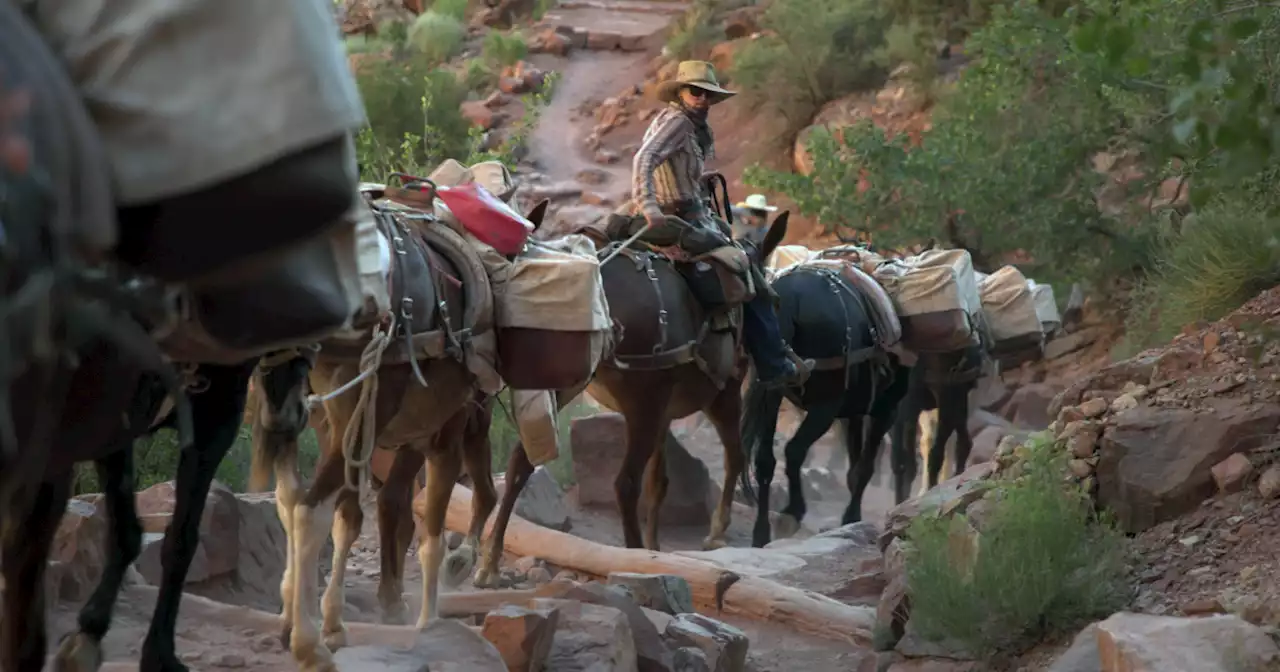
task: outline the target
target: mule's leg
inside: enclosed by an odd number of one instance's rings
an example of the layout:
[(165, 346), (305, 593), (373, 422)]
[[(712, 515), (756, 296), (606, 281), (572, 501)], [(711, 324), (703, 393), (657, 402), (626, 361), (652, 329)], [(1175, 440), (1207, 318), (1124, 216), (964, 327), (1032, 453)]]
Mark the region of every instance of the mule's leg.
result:
[(4, 579), (3, 602), (4, 611), (0, 619), (0, 670), (21, 672), (42, 670), (45, 661), (47, 644), (46, 632), (45, 575), (49, 553), (70, 492), (70, 476), (61, 476), (40, 485), (25, 516), (17, 511), (1, 511), (5, 519), (0, 527), (4, 532), (3, 547), (0, 557)]
[(164, 539), (161, 553), (162, 579), (155, 610), (142, 650), (139, 672), (183, 672), (187, 669), (176, 657), (174, 637), (182, 593), (188, 570), (198, 548), (200, 523), (209, 490), (217, 468), (237, 437), (241, 424), (249, 379), (256, 361), (238, 366), (204, 366), (199, 371), (208, 378), (209, 389), (191, 396), (194, 445), (181, 453), (175, 487), (177, 494), (174, 511)]
[(842, 524), (848, 524), (862, 520), (861, 504), (866, 490), (873, 478), (879, 461), (880, 448), (885, 436), (893, 422), (892, 406), (885, 408), (873, 408), (871, 416), (854, 421), (850, 421), (846, 428), (846, 444), (851, 462), (846, 475), (846, 482), (850, 490), (851, 500), (842, 518)]
[(477, 587), (494, 587), (499, 579), (499, 564), (503, 555), (505, 533), (519, 495), (534, 470), (522, 443), (518, 441), (512, 451), (505, 474), (505, 489), (488, 543), (486, 545), (481, 567), (477, 573), (474, 583)]
[(498, 501), (491, 471), (492, 456), (489, 445), (490, 409), (486, 407), (478, 409), (467, 407), (466, 412), (471, 415), (462, 444), (462, 460), (465, 471), (470, 477), (473, 486), (471, 523), (467, 535), (458, 549), (449, 557), (444, 573), (444, 580), (447, 586), (456, 586), (469, 576), (476, 566), (485, 526)]
[(274, 466), (276, 485), (275, 491), (276, 507), (285, 535), (285, 563), (280, 588), (282, 603), (280, 618), (281, 643), (287, 650), (290, 646), (295, 608), (295, 581), (297, 574), (297, 557), (294, 551), (296, 536), (293, 522), (295, 509), (303, 494), (301, 480), (297, 471), (296, 445), (294, 450), (283, 451)]
[[(723, 447), (725, 462), (724, 487), (712, 517), (709, 533), (703, 544), (705, 551), (727, 546), (726, 532), (731, 522), (732, 505), (736, 488), (745, 466), (745, 457), (743, 449), (741, 420), (742, 410), (741, 386), (740, 381), (730, 381), (707, 409), (706, 414), (713, 424)], [(772, 457), (772, 433), (767, 438), (770, 449), (766, 451)], [(767, 504), (767, 486), (762, 494)], [(764, 512), (766, 522), (768, 517), (767, 507)]]
[(347, 644), (347, 630), (343, 621), (343, 608), (345, 604), (345, 574), (351, 549), (362, 531), (363, 513), (360, 504), (358, 491), (344, 489), (339, 492), (335, 508), (336, 513), (332, 525), (333, 554), (330, 578), (321, 602), (322, 618), (322, 632), (325, 644), (332, 652)]
[(638, 405), (625, 414), (627, 433), (627, 444), (623, 463), (614, 484), (627, 548), (643, 548), (643, 541), (638, 519), (638, 504), (642, 489), (642, 478), (653, 451), (669, 427), (665, 412), (669, 393), (660, 395), (655, 392), (649, 395), (649, 403)]
[[(967, 427), (969, 413), (967, 387), (958, 385), (944, 387), (938, 393), (938, 420), (935, 441), (929, 457), (930, 487), (934, 486), (941, 477), (943, 467), (946, 461), (946, 441), (953, 433), (956, 438), (956, 450), (947, 473), (947, 477), (955, 476), (965, 469), (972, 447), (972, 440)], [(933, 466), (936, 459), (938, 463), (936, 472)], [(935, 453), (941, 453), (941, 457), (935, 457)]]
[(397, 451), (388, 478), (378, 494), (377, 512), (380, 540), (381, 575), (379, 581), (378, 596), (381, 607), (383, 623), (401, 625), (407, 622), (407, 606), (403, 597), (404, 589), (403, 581), (406, 553), (414, 531), (412, 509), (414, 480), (425, 462), (425, 455), (416, 450), (402, 449)]
[[(934, 452), (933, 446), (940, 441), (944, 449), (939, 453), (943, 464), (947, 461), (945, 446), (950, 434), (943, 432), (939, 422), (939, 414), (936, 408), (931, 410), (920, 413), (918, 423), (919, 433), (918, 448), (920, 459), (926, 466), (926, 477), (921, 483), (918, 494), (923, 495), (936, 484), (936, 480), (931, 483), (928, 477), (928, 471)], [(940, 464), (939, 469), (944, 465)]]
[(443, 535), (445, 518), (454, 485), (461, 472), (462, 460), (456, 450), (440, 450), (436, 448), (428, 457), (427, 482), (418, 553), (418, 557), (422, 572), (423, 592), (421, 611), (416, 625), (420, 630), (439, 617), (439, 576), (445, 550)]
[(647, 514), (644, 532), (644, 545), (648, 550), (659, 551), (658, 533), (660, 521), (660, 510), (668, 489), (669, 481), (666, 466), (665, 453), (666, 433), (664, 432), (658, 439), (646, 466), (645, 475), (645, 488), (647, 496)]
[[(359, 422), (359, 419), (344, 418), (341, 422), (329, 414), (332, 423), (329, 442), (324, 452), (313, 484), (293, 509), (293, 550), (294, 554), (292, 632), (290, 648), (301, 672), (338, 672), (332, 661), (331, 652), (321, 638), (313, 614), (317, 600), (319, 551), (334, 522), (337, 495), (344, 488), (346, 463), (339, 445), (348, 422)], [(361, 440), (357, 429), (357, 443)], [(344, 565), (346, 558), (340, 559)]]
[(838, 401), (808, 409), (804, 419), (784, 449), (785, 471), (788, 482), (788, 503), (781, 513), (775, 535), (780, 538), (792, 536), (798, 531), (807, 511), (807, 506), (803, 496), (802, 468), (812, 446), (830, 429), (840, 409), (840, 402)]
[(900, 504), (911, 497), (911, 484), (915, 479), (918, 468), (915, 444), (918, 438), (918, 419), (920, 411), (917, 403), (911, 395), (899, 405), (892, 431), (891, 448), (891, 464), (894, 480), (895, 503)]
[(753, 528), (752, 543), (754, 547), (762, 547), (769, 543), (772, 532), (770, 522), (770, 503), (771, 487), (776, 469), (776, 457), (774, 453), (774, 440), (776, 433), (776, 419), (781, 407), (782, 394), (771, 390), (760, 412), (774, 422), (762, 422), (759, 436), (755, 441), (754, 463), (756, 483), (757, 512)]
[(101, 642), (110, 627), (113, 611), (127, 570), (140, 553), (143, 530), (137, 518), (135, 497), (132, 437), (126, 435), (113, 451), (96, 462), (97, 471), (104, 488), (105, 502), (111, 525), (107, 540), (107, 563), (96, 588), (78, 615), (78, 631), (62, 643), (56, 656), (55, 669), (67, 672), (74, 670), (96, 670), (102, 661)]

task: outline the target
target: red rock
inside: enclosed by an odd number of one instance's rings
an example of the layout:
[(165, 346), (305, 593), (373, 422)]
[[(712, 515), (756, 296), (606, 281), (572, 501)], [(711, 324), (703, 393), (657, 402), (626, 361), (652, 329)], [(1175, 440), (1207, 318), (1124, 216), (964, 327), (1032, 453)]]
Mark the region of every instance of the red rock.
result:
[(1102, 438), (1097, 469), (1099, 503), (1113, 511), (1122, 527), (1133, 534), (1193, 510), (1216, 492), (1212, 467), (1236, 452), (1246, 452), (1259, 446), (1280, 427), (1280, 404), (1255, 405), (1236, 399), (1218, 401), (1211, 412), (1199, 413), (1184, 409), (1161, 409), (1140, 407), (1117, 417)]
[(484, 101), (467, 101), (462, 103), (461, 108), (462, 115), (471, 122), (471, 124), (484, 130), (489, 130), (497, 126), (502, 115), (492, 110), (486, 105)]
[(1280, 661), (1280, 649), (1263, 630), (1235, 616), (1219, 615), (1197, 618), (1185, 618), (1147, 615), (1122, 612), (1098, 623), (1097, 638), (1102, 672), (1199, 672), (1211, 670), (1263, 670)]
[(1229, 457), (1213, 466), (1211, 472), (1220, 493), (1232, 493), (1243, 489), (1253, 470), (1253, 465), (1245, 454), (1233, 453)]

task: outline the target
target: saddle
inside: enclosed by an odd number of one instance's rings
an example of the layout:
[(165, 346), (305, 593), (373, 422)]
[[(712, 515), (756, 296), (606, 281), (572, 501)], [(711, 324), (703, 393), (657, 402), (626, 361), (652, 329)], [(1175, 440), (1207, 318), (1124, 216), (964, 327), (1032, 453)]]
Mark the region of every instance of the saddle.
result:
[[(692, 226), (677, 217), (668, 216), (668, 226), (638, 234), (646, 222), (642, 216), (613, 215), (603, 235), (596, 232), (594, 239), (608, 241), (597, 254), (603, 263), (615, 256), (626, 257), (644, 273), (658, 298), (661, 341), (652, 354), (614, 354), (609, 363), (616, 368), (628, 370), (664, 370), (692, 362), (698, 366), (718, 388), (722, 388), (737, 372), (739, 349), (741, 344), (742, 304), (752, 299), (763, 284), (755, 282), (747, 254), (730, 241), (714, 232)], [(678, 344), (669, 343), (663, 295), (655, 267), (656, 263), (667, 263), (681, 277), (704, 314), (698, 333), (688, 341)]]
[[(389, 246), (391, 262), (385, 279), (396, 324), (391, 336), (396, 343), (383, 353), (381, 361), (388, 364), (409, 364), (422, 382), (417, 361), (450, 357), (465, 364), (477, 346), (492, 345), (492, 298), (488, 278), (480, 261), (460, 235), (423, 208), (430, 208), (429, 196), (412, 189), (362, 185), (363, 192), (374, 214), (379, 234)], [(325, 340), (321, 345), (320, 356), (326, 359), (359, 362), (370, 341), (371, 321)], [(460, 304), (463, 309), (457, 314), (450, 308)]]

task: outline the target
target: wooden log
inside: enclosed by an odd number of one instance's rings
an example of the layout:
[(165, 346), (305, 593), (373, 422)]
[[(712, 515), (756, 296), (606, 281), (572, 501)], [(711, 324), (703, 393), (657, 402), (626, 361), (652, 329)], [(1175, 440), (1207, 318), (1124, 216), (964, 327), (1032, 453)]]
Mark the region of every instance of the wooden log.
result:
[[(676, 575), (685, 578), (691, 586), (695, 606), (700, 612), (715, 617), (721, 597), (725, 613), (787, 625), (803, 632), (862, 646), (870, 646), (875, 619), (874, 609), (847, 605), (818, 594), (789, 587), (762, 577), (743, 576), (697, 559), (673, 554), (607, 546), (533, 524), (513, 514), (504, 540), (506, 549), (523, 556), (535, 556), (553, 564), (601, 576), (614, 572), (627, 572)], [(471, 489), (455, 485), (447, 512), (446, 528), (464, 532), (471, 522)], [(414, 504), (415, 515), (421, 516), (421, 499)], [(491, 518), (485, 537), (489, 536), (493, 522)]]

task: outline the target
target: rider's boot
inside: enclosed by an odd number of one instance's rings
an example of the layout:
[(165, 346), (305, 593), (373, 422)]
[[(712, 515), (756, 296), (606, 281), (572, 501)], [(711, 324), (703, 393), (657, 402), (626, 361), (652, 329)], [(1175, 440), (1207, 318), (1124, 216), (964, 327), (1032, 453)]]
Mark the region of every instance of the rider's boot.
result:
[(811, 359), (799, 360), (790, 356), (789, 351), (782, 337), (777, 317), (768, 292), (758, 292), (754, 299), (743, 305), (743, 335), (746, 348), (754, 361), (758, 380), (768, 387), (780, 387), (797, 386), (803, 384), (813, 370), (815, 362)]

